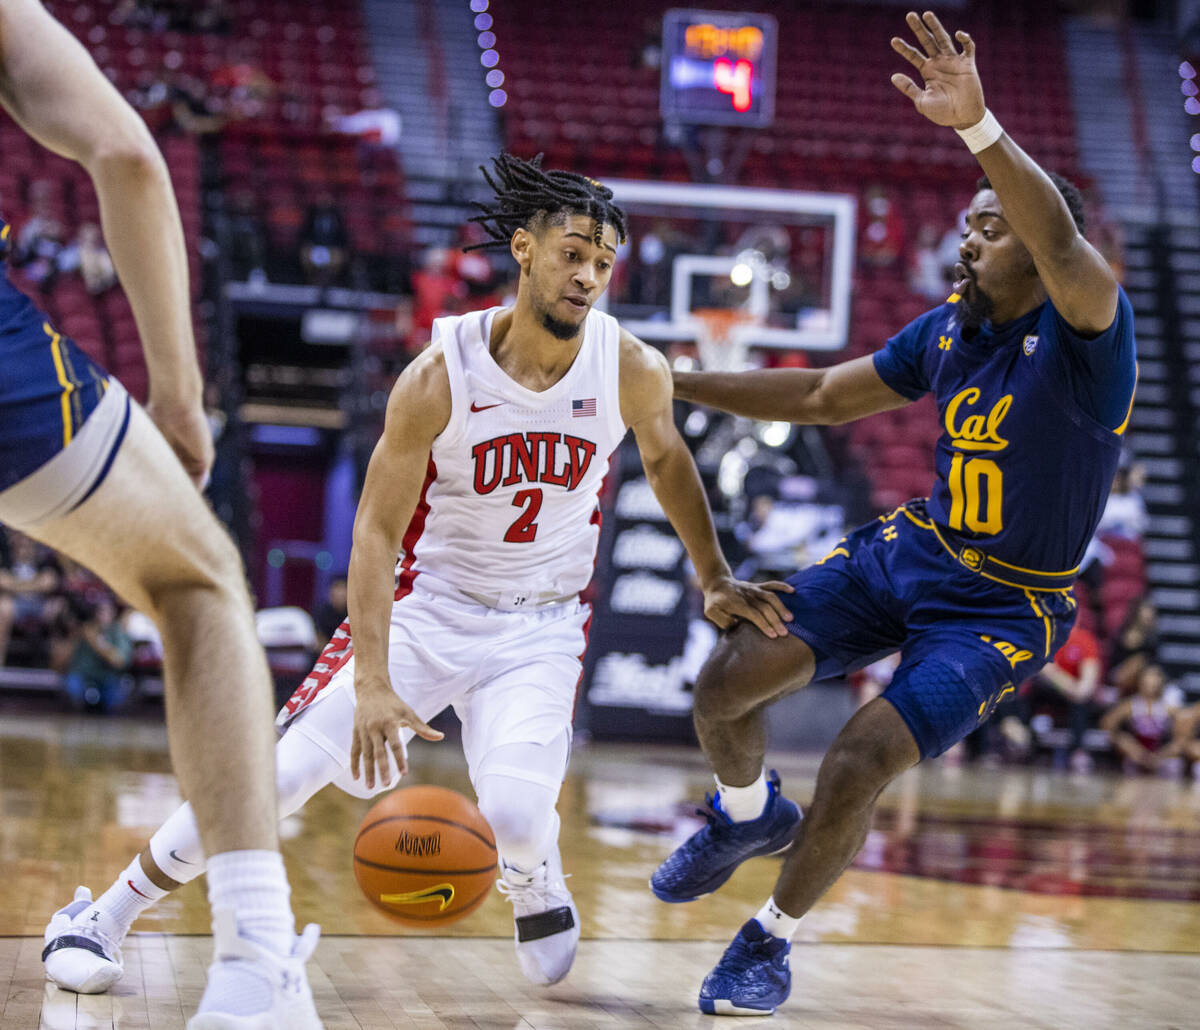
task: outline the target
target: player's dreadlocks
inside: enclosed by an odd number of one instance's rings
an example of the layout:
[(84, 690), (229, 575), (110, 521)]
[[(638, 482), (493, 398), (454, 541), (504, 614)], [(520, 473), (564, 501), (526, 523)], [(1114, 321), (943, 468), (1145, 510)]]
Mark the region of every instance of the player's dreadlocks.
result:
[(594, 243), (601, 244), (603, 225), (613, 225), (622, 244), (626, 239), (626, 223), (624, 211), (612, 202), (613, 191), (601, 183), (577, 173), (558, 170), (545, 171), (541, 167), (542, 153), (529, 162), (504, 152), (492, 159), (493, 173), (480, 166), (486, 180), (497, 196), (494, 204), (475, 203), (482, 213), (468, 220), (482, 226), (491, 238), (486, 242), (464, 247), (465, 251), (480, 249), (507, 249), (516, 228), (536, 230), (561, 215), (572, 214), (586, 215), (595, 221)]
[[(1086, 236), (1086, 224), (1083, 197), (1078, 187), (1057, 172), (1049, 171), (1047, 174), (1063, 198), (1080, 235)], [(976, 183), (976, 192), (993, 188), (987, 176), (981, 176)]]

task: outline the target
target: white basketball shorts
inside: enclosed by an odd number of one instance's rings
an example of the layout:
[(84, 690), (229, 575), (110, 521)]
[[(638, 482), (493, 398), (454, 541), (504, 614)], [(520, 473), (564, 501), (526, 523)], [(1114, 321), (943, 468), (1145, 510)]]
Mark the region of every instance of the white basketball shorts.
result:
[[(416, 578), (410, 593), (393, 603), (389, 641), (389, 671), (394, 690), (426, 722), (451, 705), (462, 725), (463, 748), (473, 784), (486, 754), (503, 745), (525, 743), (547, 744), (571, 729), (591, 607), (576, 600), (523, 611), (504, 611), (481, 605), (426, 574)], [(341, 763), (345, 772), (332, 782), (351, 795), (364, 798), (394, 787), (399, 778), (389, 751), (390, 780), (371, 790), (349, 773), (355, 696), (353, 644), (348, 623), (343, 623), (320, 656), (313, 670), (281, 711), (275, 723), (281, 732), (300, 732)], [(404, 728), (401, 738), (406, 746), (414, 733)]]

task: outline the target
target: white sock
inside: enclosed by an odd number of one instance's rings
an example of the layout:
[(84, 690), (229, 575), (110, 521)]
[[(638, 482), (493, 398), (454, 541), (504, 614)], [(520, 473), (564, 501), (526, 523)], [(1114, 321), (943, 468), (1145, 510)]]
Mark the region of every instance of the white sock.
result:
[(715, 778), (718, 789), (721, 810), (736, 822), (756, 819), (762, 814), (766, 806), (769, 795), (765, 771), (760, 771), (759, 777), (750, 785), (743, 787), (730, 787)]
[(800, 919), (789, 916), (780, 909), (772, 896), (755, 917), (766, 932), (774, 937), (790, 940), (799, 925)]
[(135, 858), (110, 887), (95, 901), (94, 906), (108, 916), (126, 932), (139, 915), (169, 893), (151, 882), (141, 867), (140, 858)]
[(209, 901), (212, 909), (232, 909), (236, 914), (239, 933), (254, 940), (277, 954), (285, 956), (291, 953), (295, 937), (294, 917), (290, 907), (290, 890), (282, 858), (278, 852), (261, 850), (229, 851), (209, 858), (207, 869)]

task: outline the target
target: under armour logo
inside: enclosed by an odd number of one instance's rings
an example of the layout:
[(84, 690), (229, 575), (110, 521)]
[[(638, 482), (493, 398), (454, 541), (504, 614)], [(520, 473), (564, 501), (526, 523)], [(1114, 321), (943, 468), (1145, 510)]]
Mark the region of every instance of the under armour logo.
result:
[(98, 922), (99, 918), (99, 911), (95, 910), (89, 920), (93, 922)]
[(512, 602), (514, 606), (519, 606), (524, 604), (529, 598), (525, 595), (514, 595)]
[(940, 335), (938, 345), (940, 350), (950, 350), (953, 343), (953, 338), (945, 335)]
[(1026, 355), (1033, 355), (1039, 341), (1038, 335), (1027, 335), (1023, 341), (1023, 350)]
[(893, 525), (889, 525), (884, 530), (883, 536), (886, 541), (891, 542), (898, 538), (898, 529)]

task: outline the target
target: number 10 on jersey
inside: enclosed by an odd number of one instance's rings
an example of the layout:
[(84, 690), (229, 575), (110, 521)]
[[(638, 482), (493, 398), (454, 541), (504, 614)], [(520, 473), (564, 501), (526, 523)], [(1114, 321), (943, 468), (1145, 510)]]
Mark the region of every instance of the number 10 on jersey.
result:
[(993, 460), (985, 458), (972, 458), (968, 460), (961, 454), (954, 454), (948, 476), (948, 484), (951, 496), (949, 523), (951, 529), (998, 535), (1003, 530), (1002, 509), (1003, 479), (1002, 470)]

